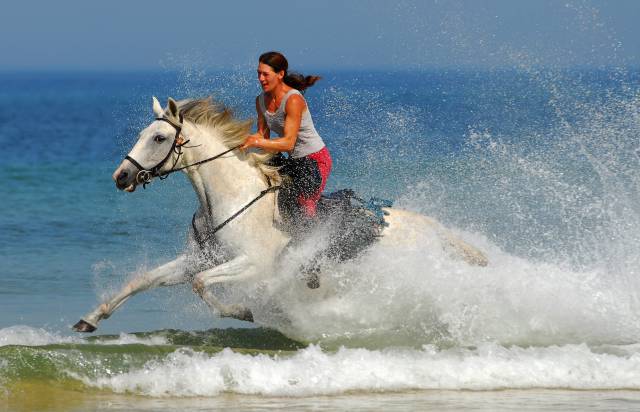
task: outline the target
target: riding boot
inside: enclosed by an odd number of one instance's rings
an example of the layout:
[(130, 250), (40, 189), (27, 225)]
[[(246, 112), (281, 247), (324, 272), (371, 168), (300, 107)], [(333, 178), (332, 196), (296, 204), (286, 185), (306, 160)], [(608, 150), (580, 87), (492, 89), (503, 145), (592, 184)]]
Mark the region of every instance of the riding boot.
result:
[(315, 255), (308, 264), (303, 265), (300, 270), (301, 273), (306, 281), (307, 285), (309, 289), (316, 289), (320, 287), (320, 279), (319, 281), (320, 267), (319, 258), (322, 253), (320, 252)]

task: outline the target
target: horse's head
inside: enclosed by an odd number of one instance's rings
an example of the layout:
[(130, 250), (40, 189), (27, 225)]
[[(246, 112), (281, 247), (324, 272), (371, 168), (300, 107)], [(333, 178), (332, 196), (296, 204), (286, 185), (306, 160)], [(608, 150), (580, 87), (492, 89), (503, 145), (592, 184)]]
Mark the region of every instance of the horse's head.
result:
[(112, 175), (118, 189), (133, 192), (138, 184), (144, 184), (170, 170), (174, 163), (171, 159), (176, 155), (176, 147), (180, 147), (181, 139), (180, 133), (182, 126), (182, 118), (179, 112), (178, 105), (172, 98), (168, 99), (167, 109), (163, 110), (157, 99), (153, 96), (153, 110), (156, 120), (140, 132), (137, 141), (129, 153)]

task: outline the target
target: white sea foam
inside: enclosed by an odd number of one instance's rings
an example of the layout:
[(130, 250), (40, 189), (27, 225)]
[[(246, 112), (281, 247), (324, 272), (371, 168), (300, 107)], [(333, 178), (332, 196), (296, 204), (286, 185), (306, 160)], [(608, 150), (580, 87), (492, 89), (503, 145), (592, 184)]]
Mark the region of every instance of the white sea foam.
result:
[(210, 355), (184, 350), (174, 352), (161, 361), (151, 361), (142, 368), (125, 373), (94, 378), (77, 376), (87, 385), (120, 393), (126, 392), (154, 396), (215, 396), (223, 392), (272, 396), (295, 396), (330, 395), (356, 391), (381, 392), (423, 389), (455, 389), (482, 390), (540, 388), (585, 389), (640, 389), (640, 348), (636, 346), (616, 347), (615, 354), (592, 349), (585, 345), (568, 345), (560, 347), (533, 348), (505, 347), (494, 344), (485, 344), (477, 348), (439, 350), (432, 346), (426, 346), (420, 350), (410, 349), (395, 349), (375, 350), (342, 348), (332, 353), (323, 352), (319, 347), (311, 346), (289, 357), (276, 357), (240, 354), (227, 349), (215, 355)]
[(584, 343), (592, 344), (640, 342), (640, 324), (637, 315), (639, 301), (601, 269), (578, 271), (556, 264), (533, 261), (506, 253), (485, 238), (470, 233), (458, 232), (461, 237), (485, 252), (490, 260), (487, 267), (470, 266), (462, 260), (452, 259), (432, 233), (417, 234), (414, 247), (377, 245), (356, 260), (326, 267), (320, 277), (321, 289), (309, 290), (297, 271), (305, 260), (286, 262), (284, 270), (251, 293), (247, 302), (259, 323), (282, 331), (291, 337), (334, 347), (342, 345), (376, 349), (394, 345), (411, 345), (418, 347), (426, 343), (450, 345), (476, 345), (485, 342), (495, 342), (505, 345), (537, 345), (541, 346)]
[(108, 345), (122, 345), (131, 344), (154, 345), (165, 345), (169, 343), (166, 338), (162, 336), (153, 336), (142, 338), (135, 335), (121, 332), (118, 337), (112, 338), (103, 338), (92, 343)]
[[(0, 329), (0, 346), (16, 345), (33, 346), (40, 346), (54, 344), (90, 344), (85, 340), (75, 336), (65, 336), (56, 332), (51, 332), (41, 328), (35, 328), (24, 325), (17, 325)], [(119, 337), (105, 338), (91, 342), (91, 344), (116, 345), (134, 344), (155, 345), (160, 345), (167, 344), (166, 338), (159, 336), (153, 336), (146, 338), (140, 338), (134, 335), (124, 333), (120, 333)]]
[(0, 346), (16, 345), (35, 346), (64, 343), (83, 343), (82, 339), (76, 337), (66, 336), (40, 328), (35, 328), (24, 325), (16, 325), (0, 329)]

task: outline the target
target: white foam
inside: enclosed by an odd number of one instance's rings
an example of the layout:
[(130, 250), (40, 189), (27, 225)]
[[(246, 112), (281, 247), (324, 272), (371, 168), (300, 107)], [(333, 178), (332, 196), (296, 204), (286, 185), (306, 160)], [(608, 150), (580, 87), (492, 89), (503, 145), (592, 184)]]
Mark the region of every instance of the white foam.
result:
[(145, 345), (160, 345), (167, 344), (166, 338), (159, 336), (153, 336), (145, 338), (140, 338), (134, 335), (122, 333), (117, 337), (113, 338), (106, 338), (91, 342), (75, 336), (65, 336), (55, 332), (51, 332), (41, 328), (36, 328), (24, 325), (16, 325), (9, 327), (0, 329), (0, 346), (16, 345), (33, 346), (40, 346), (54, 344), (87, 344), (110, 345), (142, 344)]
[(637, 315), (639, 301), (598, 270), (580, 272), (549, 263), (536, 262), (510, 255), (480, 236), (457, 231), (461, 237), (485, 252), (489, 259), (488, 267), (476, 267), (452, 258), (429, 233), (417, 233), (414, 248), (376, 245), (358, 259), (325, 268), (320, 277), (321, 289), (309, 290), (297, 270), (304, 262), (287, 263), (284, 270), (252, 292), (246, 301), (258, 323), (281, 331), (293, 338), (335, 347), (341, 345), (377, 349), (392, 345), (419, 346), (424, 343), (449, 344), (467, 346), (491, 341), (506, 345), (530, 345), (545, 346), (578, 343), (596, 344), (640, 342), (640, 324)]
[(120, 393), (133, 393), (154, 396), (215, 396), (225, 392), (273, 396), (296, 396), (329, 395), (355, 391), (378, 392), (432, 389), (455, 389), (482, 390), (540, 388), (585, 389), (640, 389), (640, 348), (636, 346), (616, 347), (617, 354), (594, 351), (585, 345), (568, 345), (560, 347), (535, 348), (505, 347), (495, 344), (485, 344), (475, 349), (460, 349), (438, 350), (432, 346), (426, 346), (422, 349), (397, 349), (375, 350), (342, 348), (333, 353), (326, 353), (314, 345), (299, 351), (291, 357), (272, 357), (265, 355), (243, 355), (227, 349), (215, 355), (210, 355), (184, 350), (174, 352), (161, 361), (148, 362), (143, 368), (125, 373), (94, 378), (76, 376), (87, 385)]
[(165, 345), (169, 343), (166, 338), (162, 336), (153, 336), (142, 338), (135, 335), (121, 332), (117, 338), (105, 338), (92, 342), (96, 344), (111, 345), (141, 344), (144, 345)]
[(36, 346), (65, 343), (83, 343), (82, 339), (70, 336), (66, 336), (40, 328), (35, 328), (24, 325), (16, 325), (0, 329), (0, 346), (17, 345)]

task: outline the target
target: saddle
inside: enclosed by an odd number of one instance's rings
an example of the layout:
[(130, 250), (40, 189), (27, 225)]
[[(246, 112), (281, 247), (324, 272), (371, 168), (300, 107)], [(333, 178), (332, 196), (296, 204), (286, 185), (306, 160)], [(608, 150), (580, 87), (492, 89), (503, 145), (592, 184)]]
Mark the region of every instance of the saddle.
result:
[(315, 217), (311, 219), (304, 217), (294, 204), (293, 199), (287, 199), (288, 194), (286, 188), (279, 193), (278, 203), (280, 215), (283, 220), (285, 230), (289, 233), (293, 240), (302, 239), (310, 233), (319, 228), (329, 232), (329, 245), (312, 259), (316, 262), (325, 257), (340, 262), (354, 258), (380, 238), (383, 230), (386, 225), (384, 208), (393, 206), (391, 201), (373, 197), (367, 201), (357, 196), (352, 189), (344, 189), (328, 194), (323, 194), (318, 202)]
[(350, 189), (344, 189), (333, 193), (322, 196), (316, 209), (320, 221), (330, 221), (333, 229), (330, 242), (326, 254), (329, 258), (341, 261), (353, 259), (382, 236), (383, 229), (388, 225), (384, 219), (386, 212), (382, 209), (393, 206), (391, 201), (377, 198), (372, 198), (366, 201), (359, 197)]

